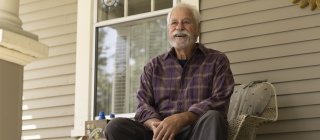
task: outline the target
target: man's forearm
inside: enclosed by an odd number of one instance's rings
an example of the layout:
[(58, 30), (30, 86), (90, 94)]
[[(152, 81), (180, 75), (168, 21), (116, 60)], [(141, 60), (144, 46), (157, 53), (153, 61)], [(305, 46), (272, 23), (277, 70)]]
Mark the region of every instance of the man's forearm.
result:
[(182, 117), (181, 118), (185, 124), (190, 125), (194, 124), (198, 120), (199, 116), (196, 114), (192, 112), (187, 111), (189, 112), (185, 112), (178, 114)]

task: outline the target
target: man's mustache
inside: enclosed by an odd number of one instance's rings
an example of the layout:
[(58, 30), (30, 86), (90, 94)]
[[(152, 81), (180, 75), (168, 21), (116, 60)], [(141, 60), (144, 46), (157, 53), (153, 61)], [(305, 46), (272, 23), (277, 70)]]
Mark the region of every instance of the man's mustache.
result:
[(173, 34), (174, 37), (190, 37), (191, 35), (189, 32), (185, 31), (175, 31)]

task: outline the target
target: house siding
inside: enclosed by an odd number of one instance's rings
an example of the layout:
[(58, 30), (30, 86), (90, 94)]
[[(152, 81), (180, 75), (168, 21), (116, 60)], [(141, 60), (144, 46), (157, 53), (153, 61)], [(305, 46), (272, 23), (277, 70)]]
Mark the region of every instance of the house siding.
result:
[(22, 139), (44, 139), (67, 140), (75, 139), (70, 137), (71, 131), (73, 129), (74, 119), (75, 68), (75, 64), (77, 15), (77, 0), (20, 0), (20, 17), (23, 23), (23, 29), (38, 35), (39, 41), (49, 46), (49, 57), (34, 62), (25, 66), (24, 69), (23, 107), (23, 116)]
[(285, 139), (296, 140), (306, 139), (311, 140), (319, 139), (320, 131), (320, 63), (320, 10), (310, 11), (309, 7), (302, 9), (287, 0), (213, 0), (200, 0), (201, 24), (201, 30), (200, 41), (208, 47), (222, 51), (229, 57), (236, 82), (237, 83), (246, 83), (255, 80), (261, 80), (266, 79), (274, 84), (278, 93), (279, 118), (277, 122), (261, 126), (258, 131), (257, 140), (281, 140)]

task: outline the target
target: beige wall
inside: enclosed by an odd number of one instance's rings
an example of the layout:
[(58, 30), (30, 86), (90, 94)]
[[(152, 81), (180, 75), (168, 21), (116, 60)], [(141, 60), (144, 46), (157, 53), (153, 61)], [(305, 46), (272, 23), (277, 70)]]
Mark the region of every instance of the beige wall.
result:
[(319, 139), (320, 131), (320, 58), (320, 9), (313, 12), (308, 9), (301, 9), (296, 5), (292, 5), (290, 0), (202, 0), (200, 3), (202, 25), (200, 41), (209, 47), (225, 52), (231, 61), (231, 66), (237, 83), (245, 83), (252, 80), (267, 79), (273, 83), (277, 89), (279, 109), (279, 121), (273, 124), (263, 126), (259, 131), (258, 140), (317, 140)]
[(49, 46), (49, 57), (45, 59), (37, 61), (26, 66), (24, 70), (23, 110), (23, 130), (22, 135), (24, 139), (45, 139), (66, 140), (70, 139), (70, 133), (73, 128), (74, 110), (75, 64), (76, 32), (77, 0), (20, 0), (20, 17), (23, 22), (23, 28), (39, 36), (39, 41)]

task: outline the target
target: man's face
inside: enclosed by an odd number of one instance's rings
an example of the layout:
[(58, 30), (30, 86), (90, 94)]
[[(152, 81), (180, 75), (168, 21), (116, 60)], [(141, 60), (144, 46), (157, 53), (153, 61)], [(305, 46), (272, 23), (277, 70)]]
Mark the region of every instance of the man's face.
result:
[(189, 47), (191, 47), (196, 41), (198, 35), (198, 31), (197, 22), (196, 24), (193, 18), (192, 13), (192, 12), (186, 8), (177, 8), (172, 11), (169, 21), (168, 27), (169, 43), (174, 47), (178, 49), (183, 49)]

